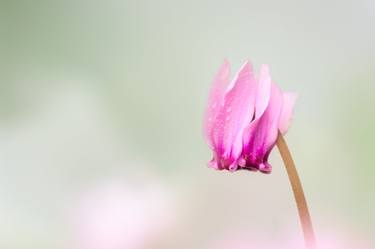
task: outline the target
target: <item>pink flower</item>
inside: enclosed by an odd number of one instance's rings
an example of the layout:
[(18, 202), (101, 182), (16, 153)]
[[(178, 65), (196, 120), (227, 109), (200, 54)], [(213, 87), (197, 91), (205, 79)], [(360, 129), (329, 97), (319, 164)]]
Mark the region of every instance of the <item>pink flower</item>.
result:
[(216, 169), (235, 171), (239, 169), (255, 170), (259, 170), (264, 173), (271, 173), (271, 166), (268, 162), (268, 157), (275, 144), (278, 135), (278, 131), (285, 134), (288, 129), (296, 96), (294, 93), (282, 93), (281, 91), (271, 79), (269, 69), (267, 65), (262, 65), (258, 76), (255, 77), (251, 64), (246, 61), (229, 84), (229, 78), (230, 72), (229, 63), (225, 60), (214, 79), (210, 92), (206, 111), (204, 119), (204, 134), (207, 142), (213, 152), (213, 159), (209, 162), (209, 166)]

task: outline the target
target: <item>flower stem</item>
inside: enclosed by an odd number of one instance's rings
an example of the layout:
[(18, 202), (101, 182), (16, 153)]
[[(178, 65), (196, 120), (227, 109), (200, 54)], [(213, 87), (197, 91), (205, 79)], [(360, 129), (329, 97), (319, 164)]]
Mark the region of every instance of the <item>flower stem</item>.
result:
[(279, 133), (276, 143), (284, 163), (294, 195), (301, 223), (305, 241), (306, 248), (311, 249), (315, 249), (316, 247), (315, 237), (307, 203), (305, 197), (301, 182), (296, 168), (290, 152), (286, 143), (286, 142), (281, 133)]

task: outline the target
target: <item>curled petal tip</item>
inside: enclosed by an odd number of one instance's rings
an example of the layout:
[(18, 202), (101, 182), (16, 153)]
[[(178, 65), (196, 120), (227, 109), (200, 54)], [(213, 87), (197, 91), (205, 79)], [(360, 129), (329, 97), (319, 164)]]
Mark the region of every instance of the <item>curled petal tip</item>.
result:
[(217, 164), (216, 160), (213, 159), (207, 163), (207, 166), (214, 169), (219, 170), (218, 163)]
[(237, 162), (232, 163), (231, 166), (230, 164), (228, 168), (230, 172), (233, 172), (237, 170), (238, 168)]
[(238, 162), (238, 165), (241, 167), (245, 167), (246, 165), (246, 160), (245, 159), (241, 157)]
[(269, 163), (265, 162), (266, 163), (261, 163), (259, 166), (259, 171), (261, 171), (261, 172), (266, 174), (270, 174), (272, 170), (272, 166)]
[(270, 71), (270, 68), (268, 64), (262, 64), (260, 68), (260, 73), (268, 73), (269, 75)]
[(252, 69), (252, 65), (250, 61), (249, 60), (245, 60), (245, 62), (243, 64), (242, 68), (249, 68), (251, 70)]

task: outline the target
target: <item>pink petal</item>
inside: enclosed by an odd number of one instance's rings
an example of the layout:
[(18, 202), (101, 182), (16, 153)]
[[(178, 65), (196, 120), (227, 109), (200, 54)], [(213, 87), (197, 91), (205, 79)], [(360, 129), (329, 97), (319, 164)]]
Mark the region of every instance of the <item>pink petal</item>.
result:
[(227, 86), (229, 82), (230, 72), (230, 66), (228, 61), (224, 59), (224, 61), (213, 81), (209, 94), (208, 101), (205, 113), (204, 120), (204, 135), (207, 142), (212, 148), (214, 147), (213, 143), (212, 130), (215, 124), (216, 118), (221, 106), (224, 99), (224, 94)]
[(271, 78), (269, 69), (268, 65), (262, 65), (260, 71), (257, 88), (256, 98), (255, 119), (258, 119), (263, 114), (267, 107), (269, 102), (271, 87)]
[[(262, 162), (266, 162), (268, 154), (270, 150), (274, 145), (276, 141), (278, 133), (278, 129), (279, 119), (282, 107), (283, 100), (281, 91), (275, 84), (271, 84), (271, 90), (270, 97), (268, 105), (265, 111), (261, 117), (253, 122), (251, 124), (247, 129), (249, 136), (248, 144), (246, 146), (245, 152), (249, 157), (250, 161), (253, 163), (259, 163), (261, 167), (269, 167)], [(264, 169), (263, 171), (268, 171)]]
[(271, 94), (269, 104), (267, 108), (258, 125), (258, 129), (259, 137), (263, 139), (258, 139), (260, 146), (262, 142), (267, 150), (275, 144), (277, 138), (278, 132), (278, 125), (283, 103), (283, 96), (280, 89), (274, 84), (272, 84), (271, 89)]
[(283, 94), (283, 108), (280, 116), (279, 125), (279, 129), (282, 134), (285, 134), (287, 131), (291, 123), (293, 112), (294, 106), (298, 95), (299, 94), (290, 92), (286, 92), (284, 93)]
[(256, 88), (255, 105), (255, 115), (254, 119), (251, 123), (251, 124), (247, 126), (244, 132), (243, 138), (244, 144), (247, 144), (249, 140), (250, 142), (250, 138), (252, 135), (253, 129), (254, 129), (258, 122), (257, 120), (262, 116), (267, 107), (269, 103), (271, 91), (271, 78), (268, 65), (262, 65), (261, 67), (259, 76)]
[(237, 74), (231, 84), (229, 89), (225, 95), (224, 103), (217, 117), (216, 124), (213, 131), (213, 135), (215, 139), (215, 143), (219, 150), (218, 152), (226, 157), (230, 155), (235, 158), (238, 158), (242, 150), (242, 136), (244, 128), (249, 124), (254, 113), (256, 81), (253, 74), (251, 65), (247, 61)]

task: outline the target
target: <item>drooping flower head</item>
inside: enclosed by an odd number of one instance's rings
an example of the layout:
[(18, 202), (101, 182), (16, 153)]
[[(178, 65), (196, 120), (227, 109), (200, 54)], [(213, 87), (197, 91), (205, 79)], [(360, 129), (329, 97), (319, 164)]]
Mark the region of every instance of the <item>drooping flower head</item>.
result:
[(209, 166), (216, 169), (235, 171), (239, 169), (258, 170), (264, 173), (271, 173), (271, 167), (267, 160), (270, 153), (275, 144), (279, 131), (284, 134), (288, 129), (294, 104), (297, 95), (293, 93), (282, 93), (281, 91), (271, 79), (269, 69), (267, 65), (262, 65), (258, 76), (254, 74), (251, 64), (246, 61), (234, 77), (230, 82), (230, 66), (226, 59), (214, 78), (209, 95), (207, 107), (204, 119), (204, 134), (207, 142), (213, 152), (213, 159), (209, 162)]

